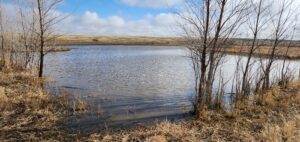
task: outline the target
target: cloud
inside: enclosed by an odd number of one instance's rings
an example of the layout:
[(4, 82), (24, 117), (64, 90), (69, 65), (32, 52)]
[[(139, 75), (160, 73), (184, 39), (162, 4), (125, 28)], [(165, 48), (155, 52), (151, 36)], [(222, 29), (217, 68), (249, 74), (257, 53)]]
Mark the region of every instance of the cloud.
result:
[[(259, 29), (258, 38), (265, 39), (274, 38), (276, 29), (277, 23), (280, 22), (280, 38), (290, 39), (293, 32), (293, 27), (296, 23), (296, 30), (293, 39), (300, 40), (300, 23), (295, 20), (295, 16), (298, 16), (298, 20), (300, 17), (300, 0), (262, 0), (262, 9), (264, 9), (260, 19), (259, 25)], [(197, 17), (198, 16), (206, 16), (200, 13), (201, 9), (202, 0), (192, 0), (186, 2), (192, 2), (188, 6), (182, 9), (182, 13), (185, 18), (180, 25), (184, 25), (190, 36), (200, 36), (202, 33), (197, 32), (199, 27), (201, 27), (201, 23)], [(256, 18), (257, 12), (256, 14), (257, 9), (253, 7), (249, 7), (242, 16), (243, 19), (239, 22), (241, 25), (235, 25), (233, 34), (229, 35), (236, 38), (253, 38), (253, 34), (251, 28), (254, 29)], [(221, 32), (224, 36), (228, 36), (228, 32), (225, 31), (235, 23), (237, 19), (237, 15), (232, 16), (229, 11), (235, 11), (235, 6), (245, 6), (247, 7), (253, 4), (253, 6), (259, 6), (259, 0), (254, 0), (253, 3), (247, 3), (240, 5), (239, 1), (235, 0), (228, 0), (227, 6), (225, 6), (225, 10), (224, 17), (228, 17), (230, 18), (224, 26), (223, 24), (223, 29)], [(210, 20), (213, 24), (218, 22), (217, 14), (212, 14), (212, 18)], [(212, 1), (214, 2), (211, 7), (210, 6), (211, 11), (217, 12), (219, 8), (214, 4), (218, 1)], [(279, 21), (279, 16), (282, 5), (285, 9)], [(210, 36), (214, 36), (215, 33), (213, 28), (215, 25), (210, 26), (212, 32)], [(246, 0), (240, 0), (243, 2), (249, 2)], [(199, 19), (202, 20), (202, 18)]]
[[(140, 18), (136, 20), (130, 20), (118, 15), (113, 15), (106, 17), (102, 17), (101, 14), (93, 11), (86, 11), (81, 14), (72, 14), (56, 10), (51, 13), (56, 16), (67, 17), (53, 26), (51, 31), (55, 31), (55, 33), (62, 34), (82, 34), (105, 35), (121, 35), (144, 36), (176, 36), (177, 29), (176, 22), (175, 18), (176, 14), (170, 13), (160, 13), (155, 15), (151, 14), (147, 14)], [(3, 3), (2, 6), (5, 14), (4, 17), (7, 22), (6, 27), (11, 30), (19, 30), (17, 28), (19, 23), (18, 5), (13, 4), (9, 3)], [(32, 11), (26, 7), (22, 7), (27, 13)], [(33, 19), (31, 18), (24, 18), (27, 19)]]
[[(181, 20), (176, 18), (178, 14), (170, 13), (147, 14), (140, 18), (135, 20), (128, 19), (122, 16), (118, 15), (113, 15), (106, 17), (102, 17), (101, 14), (93, 11), (86, 11), (81, 14), (70, 14), (55, 10), (57, 11), (52, 11), (57, 15), (61, 15), (66, 18), (62, 21), (55, 25), (55, 32), (62, 34), (83, 34), (106, 35), (121, 35), (144, 36), (182, 36), (181, 28), (176, 25), (183, 22)], [(19, 22), (14, 19), (17, 19), (18, 13), (17, 15), (16, 5), (10, 4), (4, 4), (2, 5), (6, 13), (5, 18), (10, 19), (11, 23), (6, 26), (14, 27)], [(243, 38), (251, 37), (251, 33), (248, 25), (245, 24), (239, 28), (236, 37), (245, 37)], [(300, 25), (299, 22), (296, 26), (295, 39), (300, 39)], [(145, 3), (151, 6), (151, 2), (135, 0), (132, 0), (134, 4)], [(270, 31), (266, 31), (265, 37), (270, 36)], [(163, 0), (160, 4), (169, 2), (172, 0)], [(273, 26), (268, 25), (268, 30)], [(297, 4), (295, 5), (300, 5), (300, 0)], [(156, 5), (155, 7), (160, 7)]]
[(172, 7), (179, 4), (183, 2), (183, 0), (119, 0), (123, 3), (130, 6), (144, 7), (155, 8), (165, 8)]
[[(177, 15), (173, 13), (160, 13), (155, 15), (151, 14), (147, 14), (140, 18), (136, 20), (131, 20), (119, 15), (112, 15), (108, 17), (102, 17), (100, 13), (95, 12), (91, 11), (86, 11), (82, 14), (78, 15), (71, 15), (66, 19), (57, 25), (59, 33), (68, 34), (87, 34), (114, 35), (121, 35), (144, 36), (178, 36), (182, 35), (181, 30), (177, 25), (177, 23), (181, 23), (179, 19), (176, 19)], [(135, 6), (157, 8), (162, 8), (168, 6), (175, 5), (183, 1), (183, 0), (126, 0), (119, 0), (128, 5)], [(236, 37), (245, 37), (243, 38), (251, 37), (251, 33), (248, 25), (242, 25), (238, 31)], [(297, 29), (295, 35), (295, 39), (300, 39), (300, 27), (298, 22)], [(270, 30), (264, 35), (269, 36), (270, 34)], [(299, 5), (300, 1), (295, 3), (295, 5)], [(61, 14), (66, 14), (65, 12)]]
[[(103, 18), (96, 12), (87, 11), (82, 15), (77, 16), (73, 15), (69, 17), (58, 25), (57, 26), (60, 31), (61, 33), (72, 34), (90, 34), (113, 35), (118, 35), (118, 34), (122, 35), (145, 36), (175, 36), (177, 27), (176, 24), (177, 23), (175, 19), (176, 15), (172, 13), (161, 13), (157, 15), (153, 15), (149, 14), (145, 15), (144, 17), (137, 20), (129, 20), (124, 18), (120, 16), (116, 16), (116, 15)], [(59, 27), (64, 27), (60, 29)]]

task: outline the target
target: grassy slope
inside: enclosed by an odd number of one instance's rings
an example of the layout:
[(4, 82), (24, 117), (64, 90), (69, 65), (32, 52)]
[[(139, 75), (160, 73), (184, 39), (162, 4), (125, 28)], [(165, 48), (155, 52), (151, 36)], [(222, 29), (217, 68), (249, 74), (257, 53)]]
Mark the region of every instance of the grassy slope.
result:
[[(55, 44), (63, 46), (66, 45), (138, 45), (159, 46), (185, 46), (185, 41), (183, 38), (177, 37), (154, 37), (132, 36), (97, 36), (77, 35), (63, 35), (58, 37)], [(239, 46), (242, 42), (243, 41), (249, 43), (249, 41), (247, 40), (238, 39), (234, 39), (233, 45), (225, 49), (225, 52), (231, 54), (239, 54), (243, 55), (247, 54), (249, 50), (247, 46), (242, 46), (244, 47)], [(299, 41), (295, 41), (294, 43), (294, 47), (290, 48), (288, 54), (288, 59), (300, 59), (300, 45)], [(270, 52), (270, 47), (266, 46), (262, 46), (255, 52), (255, 56), (268, 56)], [(280, 53), (276, 57), (282, 58), (284, 57), (285, 49), (287, 48), (281, 48), (276, 52)]]
[(78, 35), (63, 35), (57, 37), (56, 42), (59, 45), (142, 45), (163, 46), (176, 46), (183, 45), (183, 40), (182, 38), (174, 37), (156, 37), (132, 36), (98, 36)]
[[(300, 58), (300, 47), (290, 47), (288, 52), (287, 55), (288, 56), (284, 55), (286, 54), (287, 47), (278, 47), (276, 50), (276, 57), (279, 58), (284, 59), (282, 58), (292, 59), (299, 60)], [(229, 54), (246, 55), (248, 55), (249, 51), (249, 47), (247, 46), (239, 47), (241, 46), (233, 46), (231, 47), (226, 49), (225, 52)], [(255, 50), (254, 55), (255, 56), (266, 56), (270, 55), (271, 51), (272, 51), (270, 47), (266, 46), (263, 46)]]

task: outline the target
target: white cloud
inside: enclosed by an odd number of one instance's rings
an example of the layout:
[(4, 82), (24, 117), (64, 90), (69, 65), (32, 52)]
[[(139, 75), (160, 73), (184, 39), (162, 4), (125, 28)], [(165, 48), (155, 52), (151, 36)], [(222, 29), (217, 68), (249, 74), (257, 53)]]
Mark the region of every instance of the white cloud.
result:
[[(130, 20), (118, 15), (112, 15), (108, 17), (102, 17), (100, 13), (95, 12), (91, 11), (86, 11), (80, 15), (76, 15), (62, 12), (58, 11), (52, 11), (55, 16), (59, 15), (66, 18), (61, 21), (55, 25), (53, 31), (60, 34), (83, 34), (106, 35), (121, 35), (144, 36), (175, 36), (177, 29), (176, 22), (174, 18), (176, 14), (170, 13), (161, 13), (156, 15), (148, 14), (136, 20)], [(13, 4), (2, 4), (3, 9), (5, 14), (4, 16), (7, 22), (6, 27), (10, 30), (19, 30), (17, 29), (19, 22), (17, 18), (19, 15), (17, 11), (18, 6)], [(24, 8), (24, 10), (31, 12), (31, 9)], [(24, 18), (27, 19), (32, 19), (30, 18)]]
[[(177, 15), (173, 13), (161, 13), (156, 15), (148, 14), (144, 15), (142, 18), (135, 20), (130, 20), (118, 15), (112, 15), (108, 17), (102, 17), (100, 13), (89, 11), (87, 11), (80, 15), (72, 15), (57, 25), (60, 33), (69, 34), (89, 34), (112, 35), (123, 35), (146, 36), (178, 36), (183, 35), (179, 32), (181, 31), (177, 24), (178, 19), (176, 19)], [(175, 5), (183, 1), (183, 0), (127, 0), (121, 0), (122, 2), (132, 6), (140, 6), (156, 8), (160, 8), (164, 7), (168, 5)], [(251, 37), (248, 25), (243, 25), (245, 26), (241, 26), (238, 32), (237, 37)], [(300, 39), (300, 27), (298, 22), (297, 29), (295, 35), (295, 39)], [(299, 5), (300, 1), (296, 1), (295, 5)], [(270, 32), (267, 32), (266, 36), (270, 36)]]
[(179, 4), (184, 1), (182, 0), (120, 0), (121, 2), (130, 6), (146, 7), (155, 8), (165, 8), (174, 6)]
[[(151, 14), (147, 14), (140, 18), (135, 20), (131, 20), (119, 15), (113, 15), (106, 17), (102, 17), (100, 13), (95, 12), (91, 11), (87, 11), (81, 14), (77, 15), (65, 13), (58, 11), (54, 11), (56, 15), (63, 15), (68, 17), (62, 21), (55, 26), (56, 32), (64, 34), (79, 34), (118, 35), (123, 35), (146, 36), (178, 36), (183, 35), (179, 32), (181, 31), (177, 24), (179, 19), (176, 19), (177, 15), (173, 13), (162, 13), (155, 15)], [(7, 24), (11, 27), (16, 27), (17, 21), (15, 20), (17, 15), (16, 6), (12, 4), (3, 4), (4, 9), (6, 14), (5, 18), (15, 21), (13, 22), (8, 22), (12, 24)], [(239, 29), (237, 37), (251, 37), (249, 30), (249, 28), (246, 24)], [(295, 35), (295, 39), (300, 39), (300, 25), (298, 22), (297, 27)], [(142, 2), (138, 0), (132, 0), (134, 4)], [(164, 0), (159, 4), (169, 2), (172, 0)], [(270, 31), (266, 32), (266, 36), (270, 36)], [(300, 5), (300, 1), (297, 1), (296, 5)], [(143, 1), (150, 6), (149, 2)], [(271, 25), (267, 27), (270, 29)]]
[[(61, 23), (57, 25), (61, 33), (72, 34), (93, 34), (110, 35), (114, 35), (118, 34), (123, 35), (146, 36), (172, 36), (176, 35), (176, 31), (177, 27), (175, 18), (176, 14), (170, 13), (163, 13), (156, 15), (147, 14), (144, 17), (137, 20), (129, 20), (124, 18), (120, 16), (111, 16), (103, 18), (96, 12), (87, 11), (82, 15), (76, 16), (74, 15), (69, 17)], [(64, 27), (60, 29), (59, 27)]]

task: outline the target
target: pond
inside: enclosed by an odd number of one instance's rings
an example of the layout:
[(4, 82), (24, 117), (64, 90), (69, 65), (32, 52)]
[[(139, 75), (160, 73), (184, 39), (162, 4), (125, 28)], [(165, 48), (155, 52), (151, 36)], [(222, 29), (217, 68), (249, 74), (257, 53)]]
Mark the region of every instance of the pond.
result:
[[(92, 129), (103, 127), (119, 127), (143, 123), (152, 122), (156, 120), (177, 120), (190, 118), (195, 95), (194, 82), (194, 73), (188, 49), (181, 47), (159, 46), (71, 46), (72, 50), (68, 52), (62, 52), (50, 53), (46, 55), (45, 64), (45, 76), (54, 82), (51, 86), (50, 92), (59, 92), (62, 90), (78, 96), (92, 106), (103, 113), (103, 117), (99, 118), (97, 111), (90, 111), (79, 117), (68, 118), (65, 122), (66, 126), (74, 128)], [(233, 77), (238, 56), (228, 55), (221, 65), (221, 69), (218, 74), (222, 75), (225, 80), (231, 80)], [(298, 61), (289, 61), (290, 66), (298, 72), (300, 65)], [(231, 84), (230, 81), (225, 89), (225, 93), (231, 93)], [(279, 68), (282, 61), (277, 61), (273, 68)], [(228, 94), (225, 99), (230, 99)], [(246, 60), (243, 56), (241, 59)]]

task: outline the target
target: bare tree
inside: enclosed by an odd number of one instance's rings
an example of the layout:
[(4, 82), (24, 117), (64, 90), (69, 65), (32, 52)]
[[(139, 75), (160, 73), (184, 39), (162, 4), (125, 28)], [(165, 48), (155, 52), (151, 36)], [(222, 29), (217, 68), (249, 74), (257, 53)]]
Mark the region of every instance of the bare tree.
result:
[(56, 15), (53, 12), (56, 8), (63, 0), (36, 0), (37, 2), (38, 15), (39, 23), (39, 34), (38, 32), (40, 42), (39, 47), (40, 56), (39, 71), (39, 77), (42, 77), (43, 75), (44, 58), (45, 52), (44, 54), (45, 47), (50, 39), (51, 37), (51, 27), (52, 29), (54, 25), (62, 19), (58, 18), (60, 17)]
[(19, 64), (24, 69), (31, 68), (35, 66), (34, 63), (34, 58), (35, 60), (37, 54), (36, 53), (38, 49), (38, 45), (37, 28), (37, 23), (36, 19), (37, 15), (36, 16), (34, 1), (18, 1), (17, 5), (18, 5), (17, 9), (18, 15), (17, 21), (18, 25), (17, 25), (19, 33), (18, 36), (18, 44), (19, 50), (22, 53), (18, 53), (18, 55), (20, 59), (18, 60), (21, 60)]
[(11, 61), (12, 55), (13, 54), (10, 54), (13, 49), (12, 50), (13, 46), (13, 36), (14, 36), (11, 32), (12, 26), (13, 25), (8, 22), (9, 21), (8, 17), (6, 14), (6, 9), (4, 9), (3, 4), (2, 6), (3, 2), (4, 1), (0, 0), (0, 40), (1, 44), (0, 42), (1, 49), (0, 47), (1, 53), (1, 59), (2, 63), (1, 63), (4, 68), (10, 68)]
[(0, 67), (1, 69), (4, 65), (5, 67), (5, 49), (4, 45), (5, 47), (4, 42), (5, 42), (4, 35), (4, 28), (3, 23), (4, 19), (3, 16), (3, 12), (2, 1), (0, 1), (0, 40), (1, 44), (0, 42), (1, 50), (1, 54)]
[(1, 57), (0, 58), (1, 64), (8, 68), (12, 67), (16, 69), (25, 69), (35, 67), (38, 60), (38, 65), (39, 69), (38, 70), (39, 77), (42, 77), (43, 73), (44, 57), (47, 52), (45, 52), (45, 47), (50, 45), (50, 41), (54, 41), (55, 36), (53, 34), (54, 28), (56, 24), (64, 18), (55, 11), (57, 7), (63, 0), (13, 0), (16, 9), (13, 13), (5, 11), (1, 6), (3, 1), (0, 1), (0, 53)]
[(286, 88), (289, 81), (290, 82), (292, 80), (293, 76), (292, 77), (292, 72), (289, 71), (289, 64), (288, 66), (287, 61), (289, 50), (293, 43), (294, 36), (296, 31), (296, 27), (297, 23), (298, 15), (296, 15), (295, 22), (293, 26), (292, 32), (290, 38), (290, 40), (288, 41), (285, 53), (284, 54), (283, 53), (284, 57), (281, 69), (280, 76), (278, 81), (278, 85), (279, 85)]
[[(223, 51), (225, 47), (223, 46), (227, 44), (228, 39), (232, 37), (235, 33), (238, 28), (243, 21), (242, 22), (243, 15), (244, 17), (246, 13), (244, 13), (247, 8), (246, 2), (242, 1), (235, 1), (235, 2), (228, 0), (217, 0), (217, 4), (220, 9), (218, 19), (216, 22), (216, 26), (214, 32), (215, 32), (210, 43), (211, 43), (211, 47), (209, 55), (209, 62), (210, 62), (208, 74), (207, 84), (207, 88), (208, 94), (212, 94), (212, 88), (216, 71), (221, 60), (224, 55)], [(211, 95), (209, 95), (207, 99), (207, 103), (210, 104), (211, 100)], [(231, 23), (228, 22), (233, 22)]]
[(193, 62), (194, 72), (195, 70), (197, 100), (196, 103), (195, 110), (198, 115), (202, 108), (211, 107), (212, 93), (212, 88), (215, 76), (215, 73), (221, 60), (224, 55), (222, 51), (226, 46), (228, 40), (236, 34), (236, 31), (242, 22), (242, 18), (244, 17), (244, 12), (247, 6), (243, 0), (234, 1), (228, 0), (190, 0), (185, 2), (185, 13), (179, 15), (183, 22), (179, 24), (181, 28), (184, 32), (189, 45), (188, 46), (191, 52), (191, 58)]
[(250, 3), (249, 14), (247, 20), (248, 26), (251, 32), (252, 40), (252, 44), (251, 42), (249, 49), (248, 47), (247, 60), (245, 66), (244, 70), (243, 68), (242, 82), (241, 93), (244, 95), (249, 95), (250, 91), (250, 80), (251, 76), (249, 76), (250, 70), (252, 68), (251, 65), (252, 58), (255, 51), (257, 49), (260, 47), (259, 39), (257, 38), (260, 38), (260, 34), (265, 26), (269, 20), (266, 16), (267, 16), (267, 9), (269, 6), (269, 4), (264, 4), (267, 3), (263, 0), (251, 0)]
[(273, 66), (276, 56), (277, 52), (277, 48), (280, 46), (283, 41), (287, 40), (287, 38), (291, 36), (290, 34), (291, 30), (294, 30), (291, 24), (292, 24), (295, 17), (293, 16), (297, 11), (294, 10), (296, 9), (293, 9), (294, 0), (283, 0), (278, 3), (275, 5), (279, 6), (279, 10), (274, 12), (270, 9), (270, 15), (272, 30), (271, 29), (272, 36), (271, 34), (272, 40), (272, 44), (270, 50), (270, 55), (267, 62), (263, 67), (263, 85), (263, 89), (268, 89), (270, 86), (270, 75), (272, 68), (272, 64)]

